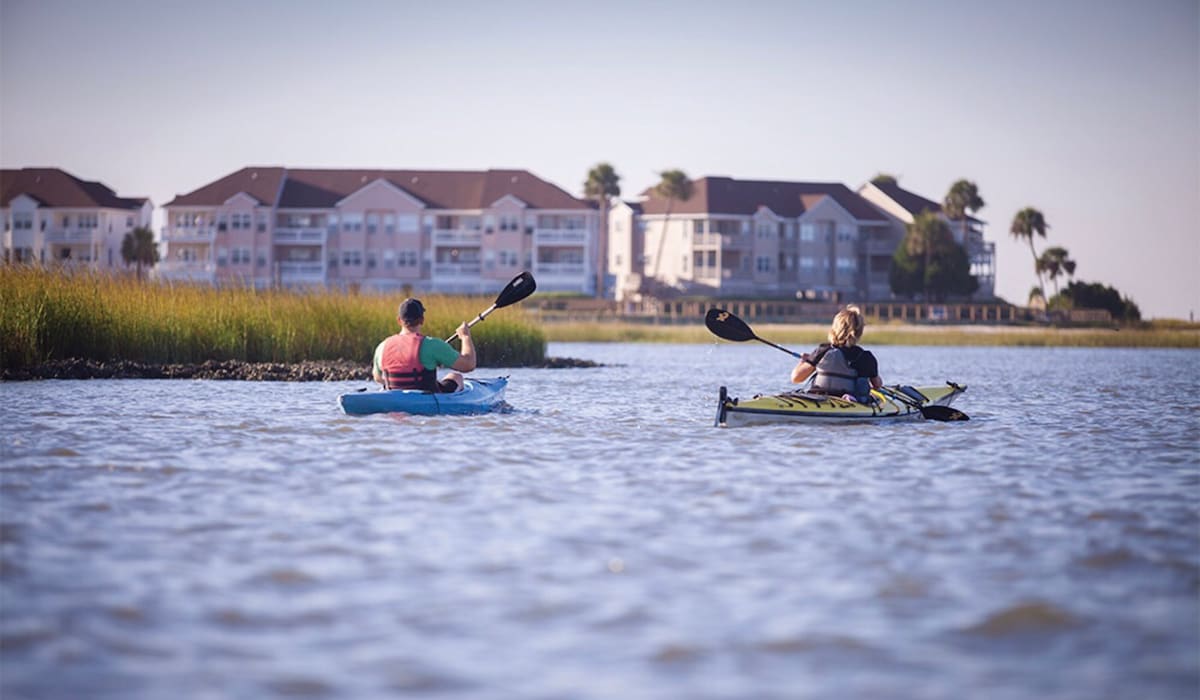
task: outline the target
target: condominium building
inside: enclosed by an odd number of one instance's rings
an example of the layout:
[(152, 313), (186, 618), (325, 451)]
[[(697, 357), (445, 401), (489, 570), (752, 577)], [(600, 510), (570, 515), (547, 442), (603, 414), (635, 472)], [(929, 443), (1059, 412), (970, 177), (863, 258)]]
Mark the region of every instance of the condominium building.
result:
[(994, 296), (995, 282), (995, 243), (984, 240), (983, 230), (985, 222), (969, 215), (963, 220), (950, 220), (945, 214), (940, 204), (888, 182), (869, 182), (858, 188), (858, 194), (882, 211), (902, 237), (906, 226), (911, 223), (916, 215), (925, 212), (933, 212), (948, 223), (956, 242), (964, 248), (970, 263), (970, 271), (980, 284), (975, 297), (987, 299)]
[(120, 254), (123, 237), (135, 228), (151, 226), (152, 204), (147, 198), (123, 198), (100, 182), (83, 180), (58, 168), (0, 169), (0, 216), (3, 220), (3, 254), (5, 262), (25, 262), (95, 270), (116, 271), (126, 267)]
[(693, 181), (693, 195), (685, 201), (668, 201), (648, 190), (640, 203), (622, 203), (615, 208), (609, 224), (610, 262), (617, 275), (616, 288), (621, 298), (637, 290), (719, 296), (761, 296), (825, 298), (876, 298), (889, 296), (888, 273), (892, 254), (901, 237), (884, 214), (843, 184), (738, 180), (727, 177), (706, 177)]
[[(856, 193), (840, 183), (822, 183), (744, 180), (710, 176), (693, 181), (693, 195), (685, 201), (668, 201), (648, 189), (639, 202), (618, 202), (610, 211), (608, 264), (619, 301), (639, 293), (877, 301), (893, 298), (889, 278), (892, 258), (915, 214), (926, 209), (942, 213), (938, 204), (894, 186), (865, 185)], [(983, 241), (982, 222), (968, 217), (964, 238), (962, 222), (950, 222), (957, 241), (965, 247), (981, 287), (976, 297), (991, 298), (994, 288), (994, 244)]]
[(260, 286), (327, 286), (389, 291), (406, 285), (419, 290), (466, 293), (495, 291), (523, 269), (534, 273), (540, 289), (594, 293), (598, 213), (592, 205), (523, 170), (449, 171), (314, 169), (249, 166), (168, 202), (162, 238), (166, 253), (157, 273), (163, 278)]

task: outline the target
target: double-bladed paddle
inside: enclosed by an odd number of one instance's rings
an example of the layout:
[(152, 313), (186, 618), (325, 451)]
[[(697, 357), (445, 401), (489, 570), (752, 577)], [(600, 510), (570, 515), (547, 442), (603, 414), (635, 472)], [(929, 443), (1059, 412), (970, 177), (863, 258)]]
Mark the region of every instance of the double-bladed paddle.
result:
[[(465, 325), (469, 328), (482, 321), (494, 310), (508, 306), (523, 300), (532, 294), (536, 289), (536, 283), (531, 273), (525, 271), (514, 277), (498, 295), (494, 303)], [(445, 340), (449, 342), (458, 337), (456, 333)]]
[[(716, 336), (733, 342), (758, 341), (784, 352), (798, 359), (804, 359), (800, 354), (757, 336), (745, 322), (727, 310), (712, 307), (706, 314), (705, 323), (708, 329)], [(967, 414), (947, 406), (933, 405), (924, 405), (900, 393), (884, 387), (876, 390), (898, 402), (919, 410), (926, 419), (941, 421), (956, 421), (969, 420)]]

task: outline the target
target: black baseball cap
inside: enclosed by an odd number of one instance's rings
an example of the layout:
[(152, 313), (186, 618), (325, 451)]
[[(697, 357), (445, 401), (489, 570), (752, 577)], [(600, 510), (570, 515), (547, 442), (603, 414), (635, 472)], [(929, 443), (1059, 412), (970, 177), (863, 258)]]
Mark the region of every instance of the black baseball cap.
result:
[(411, 322), (423, 318), (425, 314), (425, 309), (420, 300), (413, 298), (408, 298), (401, 303), (398, 312), (398, 316), (401, 320)]

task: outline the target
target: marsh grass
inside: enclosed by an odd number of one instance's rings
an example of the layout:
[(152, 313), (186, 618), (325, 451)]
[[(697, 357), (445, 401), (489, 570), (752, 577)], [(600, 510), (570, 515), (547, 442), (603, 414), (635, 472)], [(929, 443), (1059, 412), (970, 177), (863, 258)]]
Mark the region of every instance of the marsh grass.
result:
[[(1085, 347), (1139, 347), (1200, 348), (1200, 325), (1155, 322), (1115, 330), (1108, 328), (1065, 328), (1022, 326), (927, 326), (868, 323), (863, 340), (863, 345)], [(542, 326), (548, 340), (558, 342), (648, 342), (709, 343), (717, 340), (702, 324), (669, 325), (611, 322), (598, 323), (564, 322), (547, 323)], [(757, 335), (772, 342), (795, 345), (797, 350), (809, 348), (826, 341), (827, 326), (815, 324), (751, 324)]]
[[(20, 368), (55, 359), (131, 360), (152, 363), (194, 363), (209, 360), (234, 360), (293, 363), (298, 361), (348, 359), (369, 362), (376, 343), (398, 330), (395, 318), (399, 295), (363, 295), (333, 291), (299, 292), (177, 284), (142, 283), (133, 278), (52, 272), (25, 266), (4, 266), (0, 268), (0, 367)], [(520, 366), (543, 361), (546, 339), (536, 324), (512, 309), (498, 310), (472, 329), (481, 366)], [(495, 297), (428, 296), (423, 299), (427, 310), (426, 334), (447, 338), (459, 323), (472, 318), (491, 304)]]

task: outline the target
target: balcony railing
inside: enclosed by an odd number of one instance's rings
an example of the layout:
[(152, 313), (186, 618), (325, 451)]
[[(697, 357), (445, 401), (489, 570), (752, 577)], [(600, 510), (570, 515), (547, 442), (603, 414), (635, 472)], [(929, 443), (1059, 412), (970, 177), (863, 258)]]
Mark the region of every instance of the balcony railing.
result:
[(535, 267), (538, 275), (551, 276), (581, 276), (587, 274), (586, 266), (581, 263), (538, 262)]
[(537, 229), (534, 235), (535, 243), (540, 245), (559, 244), (580, 245), (586, 243), (588, 236), (588, 231), (580, 229)]
[(210, 281), (214, 278), (216, 268), (215, 264), (205, 261), (164, 261), (155, 266), (154, 275), (161, 279), (184, 281)]
[(299, 243), (318, 245), (325, 244), (327, 237), (327, 232), (326, 228), (308, 227), (301, 228), (281, 227), (276, 227), (273, 234), (273, 241), (278, 244)]
[(481, 265), (478, 261), (471, 263), (434, 263), (433, 268), (433, 276), (438, 277), (475, 277), (480, 275), (481, 271)]
[(434, 229), (432, 236), (433, 245), (466, 245), (470, 244), (479, 245), (482, 239), (482, 232), (477, 230), (455, 229)]
[(48, 229), (44, 234), (44, 240), (48, 243), (64, 243), (91, 242), (93, 234), (99, 229)]
[(162, 237), (164, 241), (171, 242), (187, 243), (194, 242), (212, 242), (215, 237), (216, 228), (212, 227), (202, 227), (171, 228), (169, 227), (162, 230)]
[(285, 280), (296, 280), (301, 279), (313, 281), (324, 279), (325, 273), (325, 265), (321, 262), (298, 262), (291, 261), (277, 263), (277, 268), (281, 277)]

